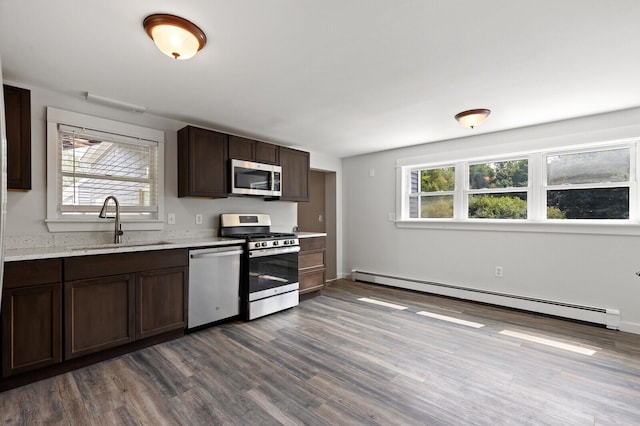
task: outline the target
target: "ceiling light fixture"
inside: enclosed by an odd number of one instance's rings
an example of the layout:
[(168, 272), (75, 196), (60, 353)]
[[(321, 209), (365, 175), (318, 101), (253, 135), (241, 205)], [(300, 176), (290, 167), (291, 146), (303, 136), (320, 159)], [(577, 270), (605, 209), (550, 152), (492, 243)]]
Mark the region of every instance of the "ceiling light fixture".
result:
[(152, 39), (160, 51), (173, 58), (182, 60), (190, 58), (205, 46), (206, 42), (206, 35), (201, 29), (191, 22), (183, 18), (177, 16), (166, 14), (153, 14), (145, 18), (143, 22), (144, 29)]
[(464, 111), (455, 115), (455, 119), (462, 125), (473, 129), (484, 122), (486, 118), (490, 115), (491, 111), (488, 109), (473, 109), (471, 110)]

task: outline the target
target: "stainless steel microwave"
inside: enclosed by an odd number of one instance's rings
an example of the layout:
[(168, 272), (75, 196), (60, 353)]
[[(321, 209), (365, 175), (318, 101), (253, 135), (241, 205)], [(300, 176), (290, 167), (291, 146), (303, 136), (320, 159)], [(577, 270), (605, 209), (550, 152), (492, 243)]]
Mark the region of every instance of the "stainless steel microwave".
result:
[(281, 184), (282, 168), (279, 166), (240, 160), (231, 159), (231, 193), (235, 194), (268, 196), (281, 196)]

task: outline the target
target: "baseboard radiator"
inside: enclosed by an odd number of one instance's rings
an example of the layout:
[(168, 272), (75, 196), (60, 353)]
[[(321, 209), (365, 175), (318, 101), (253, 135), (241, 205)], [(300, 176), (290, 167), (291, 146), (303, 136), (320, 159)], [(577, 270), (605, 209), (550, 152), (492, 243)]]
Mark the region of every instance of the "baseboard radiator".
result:
[(614, 309), (579, 305), (547, 300), (470, 288), (381, 274), (355, 270), (351, 270), (351, 280), (360, 281), (407, 289), (480, 302), (562, 317), (604, 325), (610, 329), (619, 329), (620, 321), (620, 310)]

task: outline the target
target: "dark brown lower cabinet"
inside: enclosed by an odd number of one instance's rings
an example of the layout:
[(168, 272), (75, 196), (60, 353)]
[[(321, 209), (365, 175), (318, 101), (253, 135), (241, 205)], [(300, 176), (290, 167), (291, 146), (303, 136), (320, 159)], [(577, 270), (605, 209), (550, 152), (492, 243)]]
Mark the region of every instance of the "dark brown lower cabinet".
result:
[(325, 266), (325, 237), (314, 237), (310, 238), (300, 238), (299, 266), (299, 291), (301, 295), (313, 292), (318, 292), (324, 288), (326, 267)]
[(112, 254), (69, 258), (65, 259), (65, 278), (74, 280), (65, 282), (65, 359), (74, 358), (167, 332), (185, 328), (187, 324), (188, 249)]
[(176, 329), (185, 328), (187, 324), (187, 314), (188, 288), (187, 267), (172, 268), (138, 273), (136, 285), (136, 339), (144, 338)]
[(2, 306), (2, 376), (6, 377), (62, 362), (62, 344), (61, 283), (48, 284), (18, 288), (3, 289)]
[(11, 262), (4, 263), (4, 286), (0, 313), (2, 378), (0, 382), (0, 391), (67, 371), (160, 342), (180, 337), (187, 325), (188, 307), (188, 248), (142, 252), (121, 253)]
[(131, 342), (135, 340), (134, 321), (135, 307), (134, 303), (135, 277), (133, 273), (113, 276), (65, 282), (65, 359), (70, 359)]

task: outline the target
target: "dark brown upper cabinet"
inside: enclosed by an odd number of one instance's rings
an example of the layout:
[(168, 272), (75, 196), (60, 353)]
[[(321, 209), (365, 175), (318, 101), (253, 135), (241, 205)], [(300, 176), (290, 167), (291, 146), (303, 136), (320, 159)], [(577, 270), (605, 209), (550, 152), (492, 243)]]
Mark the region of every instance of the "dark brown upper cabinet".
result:
[(196, 197), (223, 198), (227, 197), (228, 191), (228, 134), (188, 126), (178, 131), (178, 197), (185, 197), (189, 196)]
[(30, 94), (29, 90), (6, 85), (3, 85), (4, 93), (7, 146), (7, 189), (24, 191), (31, 190), (32, 186), (31, 179), (31, 117)]
[(294, 149), (280, 146), (279, 149), (279, 158), (282, 169), (282, 194), (279, 200), (288, 201), (309, 201), (309, 184), (310, 156), (309, 152)]
[(235, 159), (270, 164), (278, 164), (278, 146), (264, 142), (254, 140), (232, 135), (229, 135), (229, 159)]

